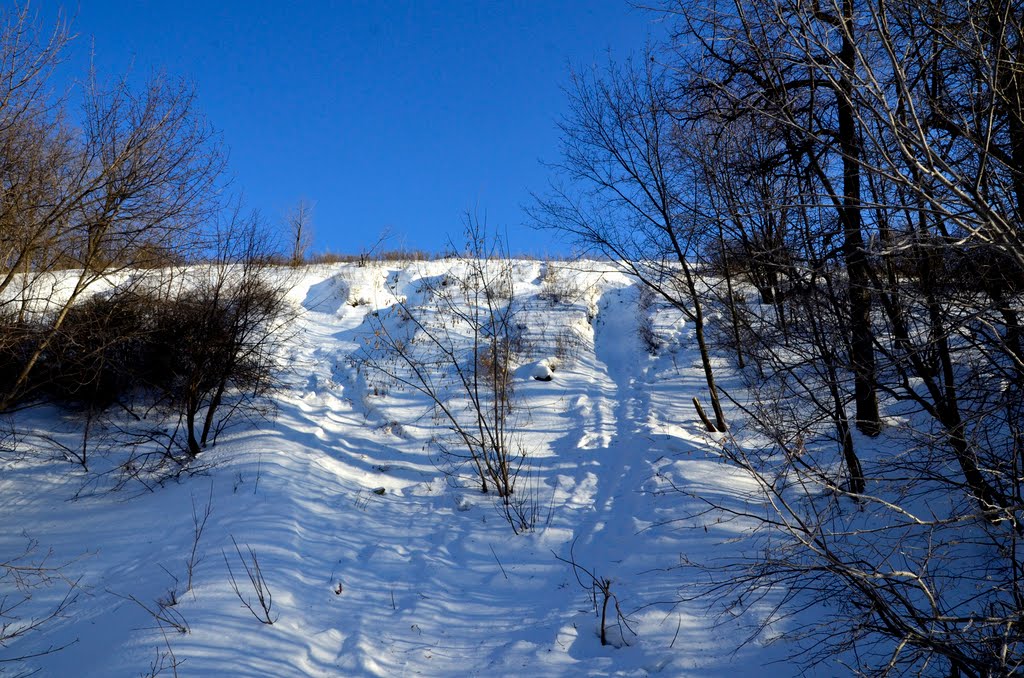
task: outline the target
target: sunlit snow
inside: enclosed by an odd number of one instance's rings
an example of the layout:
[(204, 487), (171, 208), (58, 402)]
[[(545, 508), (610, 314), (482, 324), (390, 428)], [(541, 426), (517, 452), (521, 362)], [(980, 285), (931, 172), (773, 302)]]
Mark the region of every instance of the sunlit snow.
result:
[[(447, 476), (432, 440), (439, 428), (426, 400), (404, 389), (374, 389), (349, 358), (367, 339), (369, 314), (383, 312), (400, 298), (415, 307), (420, 278), (442, 276), (453, 262), (314, 265), (297, 273), (289, 298), (302, 311), (282, 355), (283, 382), (272, 418), (234, 428), (199, 458), (204, 470), (148, 491), (139, 485), (108, 493), (99, 480), (25, 439), (17, 457), (4, 458), (0, 477), (1, 551), (14, 555), (32, 538), (77, 586), (77, 598), (65, 616), (3, 649), (8, 657), (68, 646), (22, 664), (44, 676), (137, 676), (169, 666), (171, 650), (181, 676), (556, 676), (581, 675), (762, 676), (781, 651), (755, 640), (736, 651), (757, 618), (722, 626), (697, 603), (679, 603), (679, 590), (694, 573), (676, 568), (682, 559), (726, 554), (742, 524), (701, 523), (698, 506), (673, 486), (739, 499), (749, 488), (718, 459), (689, 402), (706, 391), (693, 337), (679, 313), (656, 305), (641, 312), (635, 283), (606, 264), (560, 264), (574, 294), (556, 301), (542, 296), (541, 262), (514, 261), (514, 290), (528, 341), (514, 378), (523, 408), (515, 420), (529, 457), (517, 488), (537, 509), (533, 531), (515, 536), (490, 497), (464, 478)], [(256, 553), (273, 599), (274, 625), (262, 624), (243, 606), (231, 588), (225, 558), (241, 571), (232, 540)], [(593, 601), (568, 564), (571, 549), (576, 561), (611, 583), (631, 630), (616, 625), (602, 648)], [(209, 500), (211, 508), (191, 591), (184, 591), (185, 562), (193, 542), (193, 505), (201, 511)], [(53, 409), (19, 413), (19, 426), (73, 436), (74, 426)], [(145, 609), (173, 592), (188, 634), (157, 623)], [(638, 313), (651, 313), (666, 342), (656, 356), (648, 355), (637, 335)], [(32, 592), (31, 609), (40, 614), (67, 592), (55, 586)], [(785, 664), (774, 664), (770, 675), (789, 675)]]

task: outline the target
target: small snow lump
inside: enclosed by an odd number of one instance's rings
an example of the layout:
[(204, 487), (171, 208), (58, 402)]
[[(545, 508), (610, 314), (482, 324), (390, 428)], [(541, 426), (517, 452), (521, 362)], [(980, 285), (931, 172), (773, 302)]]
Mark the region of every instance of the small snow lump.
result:
[(537, 362), (531, 369), (530, 375), (531, 375), (533, 379), (540, 381), (552, 381), (553, 377), (553, 372), (548, 365), (543, 362)]

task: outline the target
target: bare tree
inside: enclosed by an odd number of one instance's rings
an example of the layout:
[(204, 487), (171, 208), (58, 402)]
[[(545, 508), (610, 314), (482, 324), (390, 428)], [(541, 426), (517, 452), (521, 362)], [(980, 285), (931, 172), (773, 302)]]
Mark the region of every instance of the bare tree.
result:
[(867, 435), (878, 435), (880, 423), (876, 389), (871, 287), (869, 279), (863, 204), (863, 134), (857, 112), (859, 80), (856, 76), (862, 45), (854, 0), (811, 6), (801, 1), (700, 4), (683, 1), (668, 4), (669, 10), (681, 16), (681, 30), (687, 37), (676, 42), (685, 88), (703, 98), (707, 104), (681, 112), (687, 118), (711, 115), (723, 120), (760, 119), (759, 129), (773, 128), (772, 138), (777, 142), (770, 163), (777, 172), (792, 171), (806, 184), (802, 205), (821, 211), (817, 219), (835, 218), (838, 244), (846, 277), (845, 303), (847, 311), (848, 363), (853, 376), (856, 426)]
[[(777, 161), (778, 138), (749, 118), (732, 121), (699, 121), (685, 137), (685, 151), (699, 169), (704, 198), (700, 205), (703, 219), (716, 225), (719, 235), (718, 250), (724, 253), (720, 267), (726, 283), (724, 295), (720, 287), (709, 286), (710, 295), (719, 297), (730, 315), (730, 333), (720, 328), (715, 335), (726, 344), (736, 342), (736, 356), (746, 357), (756, 369), (745, 372), (747, 388), (769, 391), (802, 414), (795, 421), (831, 421), (847, 474), (847, 488), (854, 493), (864, 492), (866, 482), (855, 445), (847, 409), (848, 394), (856, 390), (846, 356), (852, 353), (840, 270), (813, 218), (817, 210), (806, 206), (801, 194), (809, 188), (796, 172), (790, 172)], [(739, 273), (758, 290), (760, 301), (772, 310), (771, 314), (745, 303), (745, 297), (733, 289), (732, 278)]]
[(677, 133), (667, 73), (646, 57), (642, 66), (609, 67), (604, 74), (574, 74), (570, 91), (570, 114), (561, 124), (564, 160), (555, 167), (575, 185), (568, 188), (556, 187), (551, 196), (537, 198), (532, 214), (539, 224), (569, 233), (585, 247), (596, 250), (622, 264), (630, 274), (693, 322), (717, 430), (726, 431), (726, 423), (715, 381), (711, 352), (705, 337), (704, 298), (693, 264), (701, 251), (696, 245), (706, 234), (694, 208), (694, 179), (679, 152), (673, 136)]
[[(156, 78), (139, 94), (131, 91), (124, 81), (103, 89), (93, 77), (86, 92), (83, 126), (78, 139), (66, 134), (46, 141), (52, 152), (32, 155), (31, 160), (39, 164), (26, 175), (59, 176), (50, 193), (9, 196), (15, 208), (8, 218), (19, 223), (21, 235), (7, 244), (7, 265), (0, 273), (0, 283), (7, 340), (19, 342), (20, 362), (0, 392), (0, 411), (30, 397), (38, 385), (31, 378), (39, 360), (57, 336), (70, 310), (96, 281), (141, 263), (151, 264), (153, 251), (187, 251), (185, 244), (202, 240), (195, 237), (218, 207), (211, 200), (223, 163), (214, 134), (194, 111), (194, 93), (187, 84)], [(61, 275), (60, 292), (56, 286), (55, 268), (72, 268)], [(27, 320), (34, 321), (36, 332), (18, 331)], [(17, 187), (26, 170), (15, 169)]]
[(301, 199), (288, 215), (287, 222), (289, 228), (291, 249), (290, 261), (291, 265), (296, 266), (302, 264), (306, 259), (313, 242), (313, 232), (312, 225), (313, 205), (307, 199)]

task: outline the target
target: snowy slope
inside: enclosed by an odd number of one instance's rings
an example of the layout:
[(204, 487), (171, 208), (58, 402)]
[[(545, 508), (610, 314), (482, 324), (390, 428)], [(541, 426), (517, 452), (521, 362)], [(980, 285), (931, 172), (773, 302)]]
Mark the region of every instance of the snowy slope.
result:
[[(560, 264), (559, 274), (574, 293), (554, 300), (544, 291), (545, 262), (515, 262), (515, 288), (531, 349), (516, 377), (525, 409), (517, 424), (530, 455), (528, 488), (539, 510), (534, 531), (515, 536), (487, 495), (445, 476), (430, 440), (438, 427), (425, 400), (404, 389), (374, 389), (350, 359), (368, 336), (368, 315), (389, 308), (400, 294), (415, 306), (419, 278), (442, 276), (451, 262), (309, 267), (289, 296), (303, 311), (286, 345), (284, 386), (275, 396), (277, 412), (271, 420), (234, 429), (201, 457), (205, 470), (149, 491), (133, 486), (115, 492), (28, 439), (2, 461), (0, 505), (6, 528), (0, 536), (0, 554), (18, 554), (31, 538), (76, 585), (76, 599), (61, 618), (3, 648), (0, 659), (68, 646), (20, 664), (0, 664), (0, 672), (38, 669), (42, 676), (172, 675), (195, 676), (605, 675), (759, 676), (785, 652), (758, 637), (737, 650), (760, 619), (740, 619), (721, 627), (699, 604), (677, 602), (688, 572), (676, 568), (682, 558), (722, 557), (743, 547), (733, 539), (743, 526), (691, 519), (701, 508), (671, 487), (742, 498), (747, 484), (716, 460), (714, 442), (706, 440), (688, 402), (704, 391), (693, 336), (677, 312), (639, 303), (637, 286), (608, 264)], [(610, 583), (631, 630), (616, 625), (610, 646), (600, 646), (595, 605), (569, 565), (570, 550), (578, 563)], [(227, 561), (245, 593), (253, 593), (231, 540), (255, 552), (273, 599), (272, 625), (261, 623), (243, 607), (231, 586)], [(18, 426), (73, 438), (74, 428), (52, 410), (19, 413)], [(193, 512), (211, 511), (198, 545), (192, 590), (185, 592), (186, 562), (194, 540)], [(44, 615), (68, 590), (60, 583), (34, 591), (25, 609)], [(648, 313), (664, 344), (652, 357), (638, 339), (638, 322)], [(173, 593), (178, 602), (170, 608), (187, 633), (157, 622), (149, 612)], [(555, 366), (551, 382), (532, 379), (536, 364)], [(771, 675), (795, 674), (785, 663), (771, 665)]]

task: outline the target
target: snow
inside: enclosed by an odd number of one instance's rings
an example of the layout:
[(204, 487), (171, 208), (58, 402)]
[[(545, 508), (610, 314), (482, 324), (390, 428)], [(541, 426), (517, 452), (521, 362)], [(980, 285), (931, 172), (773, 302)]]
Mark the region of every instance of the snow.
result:
[(553, 380), (554, 376), (554, 371), (548, 361), (539, 361), (527, 366), (526, 372), (533, 380), (548, 382)]
[[(108, 492), (102, 477), (60, 460), (30, 436), (0, 466), (0, 508), (7, 528), (0, 537), (0, 553), (15, 555), (33, 538), (76, 587), (77, 599), (62, 617), (0, 649), (0, 659), (68, 646), (15, 666), (50, 676), (150, 675), (176, 658), (181, 676), (615, 675), (730, 676), (788, 675), (783, 652), (762, 634), (743, 644), (761, 618), (738, 619), (724, 626), (699, 603), (680, 602), (679, 591), (693, 575), (676, 568), (682, 556), (693, 559), (736, 552), (743, 524), (702, 522), (696, 501), (672, 487), (742, 499), (755, 489), (721, 463), (688, 402), (705, 391), (693, 336), (678, 315), (654, 308), (667, 349), (650, 357), (638, 339), (638, 289), (609, 264), (562, 265), (558, 273), (581, 292), (574, 301), (543, 299), (539, 262), (516, 262), (514, 286), (532, 353), (514, 373), (526, 415), (518, 421), (530, 464), (518, 487), (538, 509), (535, 530), (515, 536), (489, 497), (464, 480), (446, 475), (430, 442), (439, 430), (424, 399), (403, 389), (375, 389), (350, 359), (368, 337), (368, 318), (402, 299), (413, 308), (424, 300), (425, 280), (441, 281), (453, 262), (331, 265), (305, 268), (287, 297), (303, 311), (286, 345), (284, 385), (275, 397), (277, 412), (270, 420), (235, 428), (199, 458), (204, 470), (147, 491), (134, 485)], [(614, 626), (608, 647), (599, 642), (599, 615), (567, 561), (571, 558), (610, 584), (632, 630)], [(272, 596), (272, 625), (259, 623), (233, 592), (225, 561), (229, 561), (244, 594), (254, 595), (231, 540), (254, 551)], [(75, 427), (50, 408), (18, 413), (17, 427), (73, 437)], [(158, 623), (144, 608), (173, 593), (187, 634)], [(34, 591), (20, 614), (44, 615), (68, 590), (60, 583)], [(193, 507), (201, 513), (208, 501), (211, 515), (198, 543), (192, 590), (185, 591), (186, 562), (194, 541)], [(572, 330), (572, 351), (555, 339)]]

